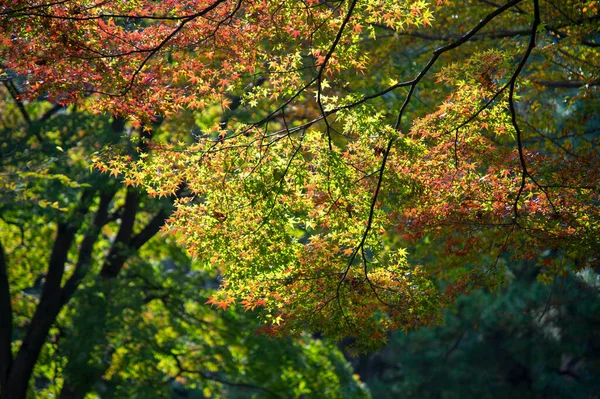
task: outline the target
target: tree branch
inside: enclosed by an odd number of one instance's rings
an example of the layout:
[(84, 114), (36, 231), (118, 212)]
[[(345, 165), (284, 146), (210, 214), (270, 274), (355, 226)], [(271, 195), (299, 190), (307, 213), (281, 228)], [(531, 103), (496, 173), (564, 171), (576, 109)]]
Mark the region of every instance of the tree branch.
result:
[(11, 80), (4, 80), (3, 83), (7, 89), (11, 97), (17, 106), (24, 119), (28, 126), (31, 125), (31, 118), (29, 114), (25, 108), (23, 102), (18, 98), (19, 94), (17, 89), (14, 84)]
[(68, 303), (81, 281), (88, 272), (92, 256), (93, 247), (99, 236), (101, 228), (105, 225), (108, 219), (108, 209), (111, 201), (116, 193), (116, 191), (100, 194), (100, 201), (90, 230), (85, 236), (80, 246), (76, 265), (74, 271), (65, 284), (61, 291), (61, 305)]
[(77, 232), (80, 227), (83, 217), (88, 209), (93, 190), (85, 190), (82, 195), (78, 206), (71, 218), (71, 223), (58, 223), (57, 233), (50, 257), (47, 274), (38, 305), (28, 327), (18, 352), (13, 362), (9, 375), (7, 385), (11, 387), (10, 397), (25, 398), (28, 385), (34, 366), (38, 359), (41, 350), (46, 341), (49, 331), (62, 307), (60, 299), (61, 290), (60, 286), (68, 253)]
[(350, 20), (355, 6), (356, 6), (357, 0), (352, 0), (342, 23), (333, 42), (325, 56), (323, 62), (320, 66), (316, 77), (317, 83), (317, 103), (327, 128), (327, 133), (329, 149), (331, 152), (333, 149), (330, 133), (331, 127), (327, 118), (322, 102), (322, 85), (323, 75), (328, 63), (341, 39), (346, 26)]
[(455, 341), (452, 347), (446, 352), (444, 356), (443, 361), (446, 362), (450, 356), (458, 347), (466, 334), (466, 331), (463, 331)]
[(534, 81), (534, 83), (540, 85), (553, 88), (572, 88), (589, 87), (596, 86), (600, 85), (600, 80), (590, 82), (574, 81), (547, 81)]
[[(458, 40), (436, 49), (428, 62), (412, 81), (402, 82), (389, 88), (400, 85), (405, 86), (410, 86), (409, 91), (398, 113), (395, 129), (400, 130), (401, 124), (404, 114), (413, 95), (416, 87), (433, 66), (442, 54), (458, 47), (466, 42), (482, 29), (496, 17), (512, 7), (520, 3), (525, 0), (514, 0), (490, 13), (473, 28), (462, 36)], [(378, 197), (383, 182), (383, 178), (389, 155), (396, 138), (395, 136), (389, 140), (382, 160), (376, 187), (372, 196), (368, 218), (365, 229), (360, 242), (355, 248), (350, 257), (340, 283), (344, 280), (352, 264), (364, 246), (371, 229)], [(366, 267), (365, 264), (365, 277), (368, 278)], [(338, 284), (338, 292), (340, 287)]]
[(59, 111), (64, 108), (64, 106), (59, 104), (55, 104), (54, 106), (47, 111), (40, 117), (39, 121), (42, 122), (46, 121)]
[(536, 44), (536, 36), (537, 28), (540, 23), (540, 13), (538, 0), (534, 0), (535, 7), (534, 12), (534, 19), (531, 30), (530, 41), (525, 53), (511, 79), (509, 86), (509, 92), (508, 103), (512, 124), (515, 130), (519, 160), (522, 170), (520, 187), (519, 188), (513, 205), (514, 215), (514, 220), (518, 219), (518, 205), (520, 197), (525, 188), (525, 182), (527, 177), (532, 178), (528, 171), (525, 159), (521, 131), (518, 124), (514, 100), (515, 85), (517, 77), (519, 76)]
[(171, 351), (169, 353), (175, 361), (180, 374), (185, 373), (198, 375), (204, 379), (215, 381), (228, 386), (237, 387), (256, 390), (260, 390), (266, 393), (275, 398), (281, 398), (281, 396), (274, 392), (266, 388), (256, 385), (248, 383), (241, 383), (229, 381), (220, 377), (214, 373), (209, 373), (198, 370), (194, 370), (186, 369), (182, 364), (179, 356)]
[(128, 245), (131, 240), (136, 217), (139, 207), (140, 200), (137, 191), (130, 187), (127, 191), (123, 216), (121, 219), (121, 224), (115, 240), (112, 245), (108, 255), (100, 272), (100, 276), (106, 279), (112, 279), (117, 276), (128, 257), (129, 250)]
[[(225, 0), (216, 0), (214, 3), (206, 7), (202, 10), (185, 18), (181, 19), (179, 25), (176, 26), (159, 44), (149, 51), (149, 53), (142, 61), (135, 70), (132, 75), (128, 85), (120, 94), (122, 96), (128, 93), (133, 88), (137, 76), (152, 57), (158, 53), (166, 44), (182, 30), (186, 24), (197, 18), (205, 15), (217, 8), (220, 4), (225, 2)], [(241, 2), (238, 2), (235, 12), (239, 9)]]
[(160, 231), (160, 229), (164, 224), (168, 215), (164, 209), (161, 209), (144, 228), (141, 232), (133, 236), (130, 242), (130, 246), (132, 249), (137, 251), (139, 249), (149, 240)]
[[(486, 32), (475, 35), (470, 39), (473, 41), (487, 39), (494, 39), (507, 38), (519, 36), (524, 36), (529, 34), (531, 32), (528, 30), (516, 30), (512, 31), (502, 31)], [(459, 39), (461, 36), (456, 34), (444, 35), (434, 35), (421, 33), (416, 31), (410, 32), (403, 31), (401, 32), (396, 32), (394, 29), (395, 35), (413, 37), (426, 40), (435, 41), (447, 41)]]

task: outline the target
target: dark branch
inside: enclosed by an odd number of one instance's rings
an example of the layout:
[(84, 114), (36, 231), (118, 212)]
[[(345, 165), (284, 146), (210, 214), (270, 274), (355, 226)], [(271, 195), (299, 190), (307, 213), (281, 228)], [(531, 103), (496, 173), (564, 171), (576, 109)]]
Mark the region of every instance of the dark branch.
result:
[(80, 246), (76, 265), (74, 271), (65, 284), (61, 291), (61, 304), (64, 305), (69, 301), (82, 280), (88, 272), (92, 257), (93, 247), (99, 236), (101, 228), (105, 225), (108, 220), (108, 208), (116, 192), (115, 191), (100, 194), (100, 201), (93, 221), (89, 231), (85, 236)]
[(65, 107), (56, 103), (55, 105), (43, 114), (40, 118), (40, 122), (42, 122), (46, 121), (59, 111)]
[(133, 250), (137, 250), (142, 247), (145, 243), (158, 233), (168, 217), (167, 212), (163, 209), (161, 209), (144, 228), (141, 232), (133, 236), (130, 242), (130, 246)]
[(534, 19), (531, 30), (530, 42), (529, 43), (525, 53), (513, 75), (511, 78), (509, 85), (509, 96), (508, 101), (512, 124), (515, 130), (517, 140), (517, 144), (519, 159), (522, 170), (521, 183), (513, 205), (515, 221), (518, 216), (518, 203), (521, 195), (525, 187), (526, 176), (532, 177), (531, 176), (528, 171), (524, 155), (521, 130), (518, 125), (516, 111), (514, 103), (514, 96), (516, 79), (520, 74), (526, 63), (533, 49), (536, 45), (536, 36), (537, 28), (540, 23), (540, 13), (538, 0), (534, 0), (535, 9), (534, 12)]
[(16, 87), (12, 81), (8, 80), (4, 80), (3, 83), (7, 89), (11, 97), (17, 106), (23, 118), (29, 127), (31, 124), (31, 118), (29, 114), (25, 108), (23, 102), (19, 98), (19, 93)]
[(574, 81), (534, 81), (534, 83), (540, 85), (553, 88), (570, 88), (591, 87), (600, 85), (600, 80), (590, 82)]
[(219, 376), (215, 373), (196, 370), (186, 369), (182, 364), (180, 359), (178, 355), (172, 352), (169, 353), (175, 361), (180, 374), (186, 373), (190, 374), (194, 374), (199, 376), (204, 379), (214, 381), (229, 386), (263, 391), (264, 392), (275, 398), (281, 398), (281, 396), (274, 392), (266, 388), (256, 385), (248, 383), (244, 383), (236, 382), (229, 381)]
[(10, 16), (14, 16), (14, 14), (21, 13), (26, 13), (39, 9), (52, 6), (59, 5), (69, 2), (71, 0), (63, 0), (52, 3), (44, 3), (33, 6), (21, 8), (19, 9), (10, 9), (10, 8), (6, 11), (4, 11), (0, 12), (0, 16), (8, 15)]
[(466, 331), (463, 331), (455, 341), (451, 348), (448, 350), (444, 356), (444, 362), (446, 362), (452, 353), (457, 350), (461, 342), (466, 334)]
[(100, 273), (100, 276), (107, 279), (111, 279), (117, 276), (128, 257), (128, 245), (131, 239), (136, 216), (138, 211), (140, 201), (137, 191), (132, 188), (128, 188), (125, 203), (124, 211), (119, 230)]
[[(156, 46), (149, 53), (140, 64), (133, 73), (129, 83), (125, 90), (120, 95), (124, 95), (132, 89), (135, 83), (135, 80), (137, 76), (142, 70), (149, 60), (165, 46), (177, 33), (181, 31), (186, 24), (197, 18), (205, 15), (216, 8), (227, 0), (217, 0), (217, 1), (204, 9), (181, 20), (180, 24)], [(235, 10), (228, 18), (240, 8), (242, 2), (238, 2)]]
[[(527, 35), (531, 32), (528, 30), (516, 30), (514, 31), (502, 31), (486, 32), (478, 34), (472, 37), (471, 40), (474, 41), (486, 39), (494, 39), (507, 38)], [(418, 38), (426, 40), (435, 41), (447, 41), (459, 39), (462, 36), (458, 35), (431, 35), (414, 31), (412, 32), (396, 32), (395, 35), (402, 36), (406, 36)]]
[[(517, 4), (524, 0), (513, 0), (489, 14), (473, 28), (459, 39), (435, 50), (432, 57), (422, 70), (412, 81), (396, 84), (410, 87), (409, 91), (402, 106), (401, 106), (395, 126), (396, 130), (399, 130), (405, 112), (414, 92), (415, 88), (433, 66), (437, 60), (442, 54), (460, 46), (467, 41), (496, 17)], [(375, 190), (371, 200), (369, 215), (364, 233), (360, 242), (351, 255), (348, 264), (345, 274), (360, 251), (363, 247), (365, 243), (371, 228), (378, 196), (381, 189), (384, 174), (390, 151), (397, 137), (393, 137), (388, 142), (379, 171), (379, 176)]]
[(71, 223), (58, 223), (56, 236), (50, 257), (46, 278), (37, 307), (25, 334), (18, 352), (13, 362), (9, 375), (8, 384), (14, 390), (10, 392), (16, 397), (25, 397), (29, 380), (35, 364), (38, 359), (41, 350), (46, 341), (49, 331), (62, 307), (60, 299), (61, 289), (61, 283), (69, 251), (85, 214), (87, 213), (94, 190), (85, 190), (82, 194), (80, 201), (73, 215), (69, 219)]
[(323, 74), (328, 63), (341, 39), (346, 26), (351, 18), (355, 5), (356, 7), (357, 0), (353, 0), (350, 4), (348, 11), (337, 33), (335, 38), (326, 55), (323, 62), (319, 67), (316, 79), (317, 79), (317, 102), (327, 128), (328, 143), (330, 152), (333, 148), (330, 133), (331, 128), (321, 100), (322, 94), (322, 82)]

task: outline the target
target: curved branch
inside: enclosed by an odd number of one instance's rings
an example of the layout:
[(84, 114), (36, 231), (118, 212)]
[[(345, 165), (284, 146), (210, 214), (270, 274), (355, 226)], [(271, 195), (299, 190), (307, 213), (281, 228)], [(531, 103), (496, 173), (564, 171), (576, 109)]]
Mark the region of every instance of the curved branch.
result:
[[(399, 111), (395, 129), (399, 130), (405, 112), (414, 92), (416, 87), (419, 83), (433, 66), (442, 54), (458, 47), (467, 41), (496, 17), (512, 7), (522, 2), (524, 0), (514, 0), (495, 10), (489, 14), (473, 28), (459, 39), (435, 50), (432, 57), (426, 65), (412, 81), (400, 83), (391, 87), (401, 85), (406, 86), (410, 86), (409, 92), (406, 97), (404, 102)], [(366, 226), (361, 240), (351, 255), (342, 280), (346, 278), (349, 269), (363, 247), (371, 229), (376, 205), (383, 181), (383, 177), (391, 149), (398, 136), (394, 136), (389, 140), (382, 160), (376, 187), (371, 200), (369, 214)]]
[(41, 350), (46, 341), (49, 331), (62, 307), (60, 299), (61, 289), (60, 285), (64, 272), (69, 250), (75, 238), (76, 233), (80, 227), (84, 216), (88, 211), (94, 190), (90, 189), (83, 192), (78, 206), (71, 218), (71, 223), (58, 223), (57, 231), (49, 261), (48, 268), (40, 299), (13, 363), (9, 373), (7, 386), (12, 387), (11, 396), (17, 398), (26, 397), (27, 386)]
[(525, 53), (513, 75), (509, 83), (509, 94), (508, 101), (512, 124), (515, 130), (519, 159), (522, 170), (521, 183), (513, 205), (514, 215), (515, 221), (518, 217), (518, 204), (521, 195), (525, 188), (525, 182), (527, 177), (532, 178), (528, 170), (524, 155), (521, 131), (517, 121), (517, 117), (514, 102), (514, 95), (516, 80), (524, 67), (533, 49), (536, 45), (536, 36), (537, 28), (540, 23), (540, 12), (538, 0), (534, 0), (534, 19), (531, 30), (530, 40)]
[(124, 211), (119, 230), (109, 252), (101, 269), (100, 276), (106, 279), (112, 279), (117, 276), (128, 257), (128, 245), (132, 236), (135, 220), (139, 207), (140, 202), (138, 194), (136, 190), (132, 188), (128, 188), (126, 196)]
[(340, 41), (346, 27), (352, 15), (354, 8), (357, 4), (357, 0), (352, 0), (346, 15), (337, 33), (335, 38), (326, 55), (323, 62), (320, 66), (317, 75), (317, 102), (327, 128), (328, 143), (330, 152), (333, 148), (330, 133), (331, 128), (326, 116), (325, 113), (321, 98), (322, 94), (322, 84), (323, 74), (327, 65)]
[(262, 391), (268, 394), (274, 398), (281, 398), (281, 396), (274, 392), (264, 387), (253, 384), (248, 383), (234, 382), (227, 380), (219, 376), (218, 374), (210, 372), (210, 373), (198, 370), (186, 369), (182, 364), (179, 356), (171, 351), (168, 353), (172, 356), (176, 363), (179, 371), (179, 375), (184, 373), (193, 374), (197, 375), (204, 379), (214, 381), (229, 386), (249, 389), (258, 390)]
[(29, 127), (31, 124), (31, 118), (29, 114), (25, 108), (23, 102), (19, 98), (19, 93), (14, 83), (10, 80), (3, 80), (3, 83), (10, 95), (13, 100), (17, 106), (23, 118)]
[(76, 265), (72, 274), (62, 288), (60, 296), (60, 300), (62, 305), (66, 304), (70, 300), (80, 283), (87, 273), (91, 260), (93, 251), (93, 247), (99, 236), (101, 228), (105, 225), (108, 220), (108, 207), (117, 191), (111, 191), (100, 195), (100, 201), (89, 232), (85, 236), (80, 246)]

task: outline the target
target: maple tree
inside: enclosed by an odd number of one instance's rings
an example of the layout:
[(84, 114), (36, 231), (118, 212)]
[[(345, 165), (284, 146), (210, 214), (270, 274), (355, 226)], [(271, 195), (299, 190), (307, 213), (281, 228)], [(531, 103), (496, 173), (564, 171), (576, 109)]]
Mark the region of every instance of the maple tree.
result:
[[(333, 344), (304, 335), (274, 344), (266, 337), (255, 333), (258, 327), (254, 315), (213, 309), (203, 304), (219, 284), (214, 270), (193, 261), (171, 241), (154, 235), (170, 210), (172, 199), (150, 199), (142, 191), (124, 187), (107, 175), (89, 171), (89, 156), (106, 144), (123, 142), (124, 121), (42, 101), (23, 103), (14, 100), (6, 88), (0, 88), (3, 125), (0, 131), (0, 159), (2, 166), (0, 177), (0, 291), (4, 305), (0, 310), (2, 350), (0, 354), (0, 398), (82, 398), (97, 395), (116, 398), (145, 397), (295, 397), (323, 392), (329, 397), (364, 398), (369, 393), (352, 372), (341, 352)], [(132, 223), (133, 227), (127, 235), (123, 229)], [(70, 235), (73, 243), (67, 245), (64, 238)]]
[[(132, 128), (144, 127), (159, 119), (172, 124), (186, 109), (203, 111), (194, 121), (194, 135), (175, 134), (144, 144), (150, 151), (134, 156), (113, 145), (92, 161), (96, 168), (122, 178), (127, 187), (144, 187), (150, 197), (179, 197), (164, 229), (198, 259), (223, 270), (221, 290), (207, 302), (225, 310), (235, 303), (259, 312), (270, 335), (294, 335), (306, 330), (321, 331), (335, 339), (352, 336), (358, 349), (370, 349), (385, 342), (387, 331), (437, 323), (443, 305), (474, 286), (495, 282), (504, 257), (537, 260), (546, 280), (565, 270), (597, 266), (599, 241), (598, 183), (600, 176), (598, 157), (598, 1), (513, 0), (505, 3), (437, 1), (196, 1), (81, 2), (77, 1), (51, 3), (13, 2), (2, 7), (0, 55), (7, 77), (24, 79), (20, 100), (43, 95), (50, 101), (129, 117)], [(436, 278), (451, 280), (444, 292), (436, 284)], [(426, 261), (432, 248), (439, 252), (434, 263)]]

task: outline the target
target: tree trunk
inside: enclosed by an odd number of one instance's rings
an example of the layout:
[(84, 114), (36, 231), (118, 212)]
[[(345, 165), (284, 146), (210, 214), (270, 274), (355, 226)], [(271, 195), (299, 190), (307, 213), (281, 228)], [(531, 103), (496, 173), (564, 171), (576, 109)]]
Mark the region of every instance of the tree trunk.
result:
[(6, 264), (6, 258), (4, 253), (4, 249), (0, 241), (0, 398), (4, 397), (3, 393), (8, 389), (7, 381), (12, 362), (12, 353), (11, 349), (12, 335), (12, 310), (11, 301)]
[(60, 299), (61, 289), (60, 285), (68, 252), (78, 228), (60, 223), (58, 227), (57, 236), (55, 240), (49, 264), (48, 271), (38, 306), (30, 323), (18, 352), (9, 369), (6, 381), (6, 385), (3, 389), (3, 399), (25, 399), (30, 378), (42, 348), (45, 343), (49, 331), (62, 307)]
[[(85, 378), (81, 378), (82, 371), (81, 366), (86, 365), (88, 360), (92, 355), (94, 348), (105, 351), (108, 344), (105, 334), (108, 317), (115, 317), (110, 314), (111, 290), (123, 267), (128, 258), (158, 232), (168, 216), (168, 214), (164, 209), (160, 210), (138, 234), (132, 234), (139, 205), (139, 198), (136, 192), (130, 188), (127, 194), (123, 217), (120, 228), (98, 276), (97, 286), (103, 294), (109, 306), (100, 313), (99, 318), (94, 326), (94, 332), (103, 336), (81, 333), (76, 338), (86, 342), (82, 345), (83, 351), (79, 353), (84, 358), (79, 360), (70, 359), (64, 370), (64, 384), (58, 399), (83, 399), (88, 392), (92, 389), (95, 382), (102, 377), (108, 368), (108, 364), (96, 365), (93, 369), (85, 371)], [(76, 323), (74, 328), (81, 327)], [(89, 313), (84, 310), (83, 314)]]

